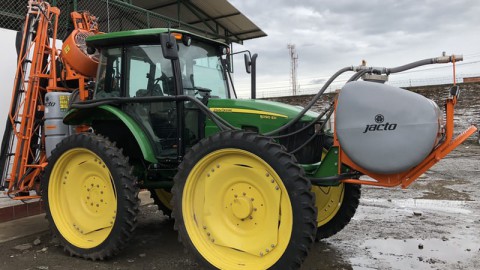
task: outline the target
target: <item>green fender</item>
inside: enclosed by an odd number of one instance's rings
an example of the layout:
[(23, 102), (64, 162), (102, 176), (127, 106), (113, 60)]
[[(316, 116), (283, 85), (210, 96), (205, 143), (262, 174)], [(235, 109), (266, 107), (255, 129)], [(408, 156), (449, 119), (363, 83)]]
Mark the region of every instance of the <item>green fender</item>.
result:
[(107, 105), (102, 105), (94, 108), (84, 109), (73, 109), (68, 111), (63, 121), (66, 124), (70, 125), (91, 124), (93, 120), (108, 120), (117, 119), (121, 121), (130, 131), (132, 133), (138, 144), (145, 160), (154, 163), (158, 163), (152, 146), (148, 137), (137, 122), (121, 110), (113, 106)]

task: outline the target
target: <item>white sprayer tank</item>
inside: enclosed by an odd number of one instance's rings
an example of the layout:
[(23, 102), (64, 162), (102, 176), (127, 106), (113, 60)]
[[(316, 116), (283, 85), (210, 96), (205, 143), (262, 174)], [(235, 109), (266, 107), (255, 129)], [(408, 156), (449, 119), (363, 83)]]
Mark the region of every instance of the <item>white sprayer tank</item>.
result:
[(45, 140), (46, 154), (48, 158), (51, 154), (51, 152), (56, 146), (60, 141), (71, 134), (71, 130), (70, 126), (63, 123), (63, 119), (68, 109), (70, 93), (58, 92), (50, 92), (45, 95), (45, 121), (44, 125), (45, 131)]
[(390, 174), (403, 172), (417, 165), (429, 155), (439, 140), (441, 133), (441, 126), (443, 122), (443, 114), (437, 105), (431, 100), (420, 95), (404, 89), (378, 83), (360, 81), (347, 83), (340, 92), (338, 99), (335, 122), (337, 135), (340, 145), (349, 158), (359, 166), (371, 172), (382, 174)]

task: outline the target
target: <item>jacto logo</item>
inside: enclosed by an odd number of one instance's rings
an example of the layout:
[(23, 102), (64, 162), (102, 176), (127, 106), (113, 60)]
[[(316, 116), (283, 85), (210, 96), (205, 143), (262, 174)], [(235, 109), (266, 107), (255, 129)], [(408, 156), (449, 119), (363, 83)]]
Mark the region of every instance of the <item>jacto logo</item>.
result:
[(377, 114), (375, 117), (375, 122), (378, 123), (383, 123), (384, 121), (384, 116), (381, 114)]
[(374, 119), (377, 124), (371, 124), (369, 125), (367, 124), (363, 133), (366, 133), (372, 131), (391, 131), (396, 129), (397, 128), (397, 124), (393, 123), (393, 124), (388, 123), (388, 122), (384, 124), (382, 123), (385, 121), (385, 117), (381, 114), (377, 114), (374, 118)]

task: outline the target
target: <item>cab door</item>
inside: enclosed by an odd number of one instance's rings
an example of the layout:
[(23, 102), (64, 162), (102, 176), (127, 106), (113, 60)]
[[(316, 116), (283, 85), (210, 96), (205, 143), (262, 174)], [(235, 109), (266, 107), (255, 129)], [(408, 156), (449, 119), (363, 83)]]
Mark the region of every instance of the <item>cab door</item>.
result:
[(128, 47), (125, 49), (125, 64), (126, 68), (125, 85), (125, 96), (133, 99), (132, 102), (124, 106), (125, 110), (128, 114), (139, 122), (155, 145), (158, 158), (163, 159), (165, 158), (176, 159), (178, 147), (176, 101), (163, 101), (154, 98), (159, 97), (175, 96), (175, 82), (172, 61), (163, 58), (160, 45), (138, 45)]

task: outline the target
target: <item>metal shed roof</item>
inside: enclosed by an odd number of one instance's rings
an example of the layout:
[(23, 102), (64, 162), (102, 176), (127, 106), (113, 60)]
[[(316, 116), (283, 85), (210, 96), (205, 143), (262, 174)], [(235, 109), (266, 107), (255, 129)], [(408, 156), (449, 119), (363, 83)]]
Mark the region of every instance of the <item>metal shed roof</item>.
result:
[[(264, 32), (242, 13), (226, 0), (94, 0), (47, 0), (61, 9), (59, 24), (59, 37), (67, 36), (68, 32), (69, 13), (74, 10), (87, 10), (99, 18), (100, 31), (110, 32), (150, 28), (164, 28), (169, 27), (182, 29), (228, 43), (234, 42), (241, 43), (245, 40), (266, 36)], [(28, 0), (19, 0), (15, 1), (0, 1), (0, 27), (18, 31), (23, 24)]]
[(179, 21), (193, 26), (198, 29), (204, 30), (207, 35), (214, 33), (225, 38), (227, 42), (236, 42), (241, 43), (245, 40), (266, 36), (266, 34), (248, 18), (226, 0), (130, 0), (133, 5), (143, 8), (170, 18), (175, 18)]

